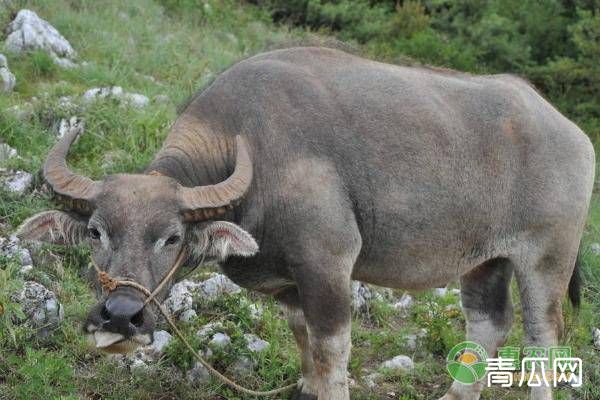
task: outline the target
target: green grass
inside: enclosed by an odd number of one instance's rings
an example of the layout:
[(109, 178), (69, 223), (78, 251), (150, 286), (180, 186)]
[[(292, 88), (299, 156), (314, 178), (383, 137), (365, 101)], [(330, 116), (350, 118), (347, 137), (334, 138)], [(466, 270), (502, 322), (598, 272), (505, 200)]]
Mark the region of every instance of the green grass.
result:
[[(156, 95), (168, 95), (168, 104), (154, 102), (140, 111), (108, 101), (77, 108), (76, 114), (86, 120), (86, 133), (73, 148), (70, 166), (92, 177), (142, 169), (159, 147), (176, 115), (176, 105), (212, 80), (222, 69), (274, 43), (306, 34), (273, 25), (265, 13), (232, 0), (221, 1), (169, 0), (138, 0), (126, 3), (121, 1), (17, 0), (0, 9), (0, 27), (4, 27), (16, 10), (27, 6), (52, 23), (71, 43), (87, 66), (69, 71), (56, 67), (45, 53), (7, 54), (10, 67), (17, 77), (16, 92), (0, 97), (0, 139), (18, 150), (20, 157), (0, 166), (27, 170), (35, 175), (35, 194), (21, 197), (0, 191), (0, 235), (5, 236), (31, 214), (54, 207), (52, 201), (42, 189), (39, 171), (47, 151), (54, 142), (58, 120), (72, 115), (58, 106), (61, 96), (79, 96), (91, 87), (119, 85), (127, 91), (145, 94), (152, 100)], [(55, 333), (42, 341), (30, 329), (15, 323), (20, 312), (8, 296), (23, 283), (14, 260), (0, 259), (0, 399), (102, 398), (107, 399), (189, 399), (244, 398), (216, 382), (200, 387), (190, 386), (182, 376), (193, 362), (190, 354), (177, 340), (172, 343), (156, 369), (128, 371), (120, 368), (117, 361), (89, 347), (81, 332), (81, 323), (95, 299), (88, 280), (87, 249), (46, 249), (42, 262), (38, 263), (32, 278), (54, 290), (65, 309), (65, 320)], [(440, 398), (452, 381), (445, 372), (444, 358), (450, 347), (464, 338), (464, 318), (446, 307), (458, 305), (457, 296), (434, 297), (429, 293), (416, 294), (417, 304), (408, 315), (401, 315), (383, 300), (372, 302), (368, 315), (353, 318), (353, 348), (349, 371), (358, 385), (351, 390), (353, 399), (383, 399), (392, 391), (400, 399)], [(233, 342), (230, 349), (213, 354), (215, 365), (224, 372), (240, 356), (255, 357), (257, 373), (240, 381), (255, 389), (271, 389), (293, 381), (299, 376), (299, 360), (293, 338), (276, 304), (270, 299), (246, 293), (196, 305), (198, 319), (180, 326), (196, 347), (207, 344), (193, 334), (206, 322), (222, 321)], [(600, 195), (595, 194), (582, 246), (585, 282), (583, 307), (577, 314), (566, 304), (566, 341), (585, 362), (586, 386), (579, 391), (561, 390), (556, 398), (600, 399), (600, 356), (591, 344), (591, 326), (600, 327), (600, 257), (588, 251), (590, 243), (600, 242)], [(416, 370), (407, 374), (385, 374), (378, 388), (370, 389), (364, 383), (365, 374), (376, 371), (381, 362), (401, 353), (413, 356)], [(269, 350), (257, 356), (246, 352), (242, 334), (252, 332), (271, 343)], [(524, 391), (486, 390), (484, 399), (523, 399)], [(509, 344), (520, 345), (522, 337), (519, 307)], [(427, 329), (416, 350), (409, 349), (405, 335)], [(20, 120), (8, 108), (31, 103), (32, 115)], [(247, 299), (264, 306), (265, 313), (257, 320), (251, 319)]]

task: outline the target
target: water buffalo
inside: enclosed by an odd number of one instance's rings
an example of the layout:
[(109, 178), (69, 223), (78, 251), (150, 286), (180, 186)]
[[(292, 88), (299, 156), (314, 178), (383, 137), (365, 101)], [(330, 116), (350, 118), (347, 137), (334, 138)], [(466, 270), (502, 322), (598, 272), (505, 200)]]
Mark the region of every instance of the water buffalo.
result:
[[(556, 345), (563, 326), (561, 305), (573, 273), (594, 181), (594, 150), (587, 136), (524, 81), (511, 75), (476, 76), (450, 71), (382, 64), (328, 48), (299, 47), (260, 54), (235, 64), (190, 101), (144, 174), (116, 174), (97, 182), (69, 171), (65, 159), (77, 132), (64, 136), (49, 153), (44, 169), (45, 179), (69, 210), (44, 212), (26, 220), (18, 231), (22, 238), (69, 244), (89, 242), (95, 262), (115, 277), (133, 279), (152, 290), (170, 267), (184, 244), (191, 249), (190, 264), (204, 255), (220, 260), (224, 273), (243, 287), (272, 295), (284, 304), (301, 353), (303, 382), (297, 398), (349, 399), (346, 371), (350, 351), (351, 279), (394, 288), (425, 289), (460, 280), (462, 305), (467, 323), (467, 338), (484, 346), (490, 356), (504, 342), (514, 318), (509, 285), (514, 272), (519, 286), (527, 344), (542, 346)], [(118, 288), (92, 308), (84, 327), (107, 350), (118, 351), (149, 342), (155, 325), (153, 311), (143, 306), (141, 293), (129, 288)], [(466, 386), (455, 382), (442, 399), (478, 399), (483, 384)], [(532, 388), (533, 399), (551, 399), (551, 388)]]

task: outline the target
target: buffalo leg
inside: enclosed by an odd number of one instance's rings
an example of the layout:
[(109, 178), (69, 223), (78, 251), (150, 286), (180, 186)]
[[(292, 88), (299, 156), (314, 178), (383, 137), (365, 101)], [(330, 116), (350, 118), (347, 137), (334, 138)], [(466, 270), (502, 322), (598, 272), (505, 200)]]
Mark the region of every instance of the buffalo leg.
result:
[(310, 287), (304, 287), (300, 292), (306, 319), (308, 336), (314, 365), (318, 391), (318, 398), (322, 400), (349, 400), (349, 394), (347, 380), (347, 365), (349, 360), (351, 344), (350, 335), (351, 322), (350, 297), (350, 281), (349, 277), (338, 283), (326, 282), (327, 277), (323, 275), (322, 288)]
[(349, 360), (351, 344), (350, 332), (351, 328), (351, 275), (353, 266), (360, 249), (360, 236), (356, 234), (339, 240), (337, 244), (340, 251), (330, 252), (323, 249), (319, 250), (313, 249), (305, 254), (304, 263), (297, 268), (296, 280), (300, 302), (306, 322), (309, 343), (313, 359), (318, 396), (319, 400), (349, 400), (347, 376), (347, 365)]
[(292, 399), (297, 400), (314, 400), (317, 398), (318, 382), (315, 378), (315, 372), (312, 354), (310, 346), (306, 323), (303, 312), (300, 308), (291, 306), (284, 307), (288, 318), (288, 324), (295, 338), (301, 357), (301, 361), (302, 379), (297, 390)]
[[(513, 272), (512, 264), (506, 259), (495, 259), (482, 264), (461, 277), (460, 281), (461, 287), (461, 302), (467, 325), (467, 340), (480, 344), (484, 347), (489, 357), (494, 357), (498, 347), (503, 345), (506, 339), (513, 322), (513, 309), (510, 292), (510, 284)], [(483, 380), (471, 385), (465, 385), (455, 380), (447, 393), (442, 400), (478, 400), (485, 384)]]
[[(577, 248), (560, 253), (559, 246), (552, 246), (553, 251), (541, 257), (537, 260), (525, 261), (524, 265), (516, 269), (516, 276), (521, 296), (526, 345), (546, 348), (557, 345), (563, 329), (562, 305), (575, 262)], [(543, 386), (531, 388), (531, 399), (538, 400), (552, 400), (551, 386)]]

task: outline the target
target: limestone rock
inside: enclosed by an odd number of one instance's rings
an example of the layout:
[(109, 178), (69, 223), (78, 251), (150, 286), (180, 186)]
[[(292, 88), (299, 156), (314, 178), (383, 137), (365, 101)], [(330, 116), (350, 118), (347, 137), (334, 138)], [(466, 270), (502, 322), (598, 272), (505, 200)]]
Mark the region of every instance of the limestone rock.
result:
[(251, 334), (244, 334), (244, 337), (247, 342), (247, 346), (250, 351), (255, 353), (259, 353), (265, 350), (269, 347), (269, 342), (259, 338), (257, 335)]
[(5, 92), (11, 92), (16, 84), (16, 79), (14, 75), (9, 69), (6, 57), (2, 54), (0, 54), (0, 91)]
[(409, 310), (414, 304), (414, 299), (410, 294), (406, 293), (404, 293), (400, 299), (393, 305), (395, 309), (401, 311), (405, 312)]
[(21, 195), (26, 193), (29, 189), (31, 185), (33, 178), (32, 174), (25, 171), (19, 171), (13, 171), (7, 174), (3, 177), (3, 183), (6, 189), (11, 192), (16, 193)]
[(122, 104), (137, 108), (142, 108), (148, 105), (150, 101), (147, 97), (141, 94), (125, 92), (121, 86), (113, 86), (111, 87), (107, 87), (93, 88), (86, 91), (82, 96), (83, 100), (88, 103), (104, 99), (115, 99)]
[(6, 143), (0, 143), (0, 162), (3, 162), (9, 159), (17, 156), (17, 151)]
[(387, 369), (395, 371), (409, 371), (414, 369), (414, 364), (411, 358), (404, 355), (400, 355), (393, 358), (382, 363), (381, 367), (384, 369)]
[(368, 388), (373, 389), (377, 387), (379, 383), (383, 378), (384, 376), (380, 373), (375, 372), (370, 374), (366, 375), (364, 379), (365, 383)]
[(148, 346), (150, 352), (154, 354), (162, 354), (167, 345), (172, 341), (172, 335), (166, 331), (162, 330), (153, 332), (153, 343)]
[(0, 237), (0, 254), (6, 257), (18, 257), (23, 267), (32, 266), (33, 262), (31, 254), (27, 248), (21, 246), (20, 240), (16, 236), (12, 235), (8, 238)]
[(11, 300), (20, 304), (24, 313), (27, 317), (25, 322), (33, 328), (40, 328), (37, 333), (42, 336), (47, 336), (51, 331), (57, 327), (64, 317), (64, 311), (55, 294), (38, 283), (31, 281), (26, 281), (22, 290), (12, 295)]
[(264, 308), (259, 304), (253, 303), (248, 306), (250, 313), (251, 318), (255, 320), (257, 320), (261, 318), (264, 313)]
[(405, 338), (405, 344), (408, 350), (412, 351), (416, 351), (418, 347), (419, 342), (421, 342), (423, 338), (427, 337), (427, 331), (426, 329), (422, 329), (417, 332), (408, 334)]
[(15, 18), (9, 25), (7, 29), (8, 36), (6, 37), (5, 44), (5, 50), (18, 53), (35, 50), (40, 50), (48, 53), (57, 64), (63, 67), (69, 68), (75, 66), (72, 60), (76, 57), (76, 53), (69, 42), (49, 23), (30, 10), (22, 9), (17, 14)]
[(231, 339), (227, 334), (218, 332), (213, 335), (209, 343), (209, 345), (213, 347), (214, 348), (222, 348), (227, 346), (231, 343)]
[(197, 386), (206, 384), (210, 382), (210, 374), (207, 368), (199, 362), (196, 362), (193, 368), (186, 372), (186, 377), (187, 381), (191, 384)]
[(373, 298), (373, 294), (367, 285), (361, 282), (353, 281), (352, 284), (352, 306), (355, 311), (360, 311), (365, 309), (368, 305), (369, 301)]
[(196, 317), (197, 319), (197, 314), (195, 310), (193, 309), (188, 309), (184, 311), (179, 315), (179, 320), (183, 322), (189, 323), (193, 321)]
[(210, 300), (214, 300), (222, 295), (229, 295), (239, 293), (241, 290), (241, 288), (223, 274), (214, 274), (212, 277), (204, 281), (199, 284), (199, 292), (205, 299)]
[(203, 338), (207, 337), (213, 333), (219, 330), (223, 329), (223, 327), (222, 323), (218, 322), (214, 322), (206, 324), (202, 327), (196, 332), (196, 336)]
[(185, 311), (191, 309), (193, 301), (192, 296), (192, 290), (196, 289), (199, 284), (188, 280), (184, 280), (177, 283), (171, 288), (169, 295), (165, 301), (164, 305), (170, 314), (178, 316)]

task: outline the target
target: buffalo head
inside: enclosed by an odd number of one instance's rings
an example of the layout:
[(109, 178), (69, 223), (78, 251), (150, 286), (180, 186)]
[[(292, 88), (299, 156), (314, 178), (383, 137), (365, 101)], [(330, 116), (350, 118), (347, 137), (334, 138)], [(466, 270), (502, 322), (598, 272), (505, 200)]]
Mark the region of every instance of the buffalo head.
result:
[[(231, 208), (244, 196), (252, 180), (252, 167), (245, 139), (236, 136), (236, 162), (234, 171), (226, 180), (215, 185), (184, 187), (171, 177), (153, 173), (147, 175), (135, 174), (121, 174), (109, 176), (100, 182), (74, 173), (66, 166), (66, 158), (69, 148), (82, 129), (73, 129), (51, 149), (44, 166), (44, 177), (59, 199), (68, 207), (68, 211), (46, 211), (29, 218), (20, 227), (17, 233), (23, 240), (34, 240), (66, 245), (88, 243), (91, 247), (93, 261), (113, 278), (135, 281), (152, 291), (167, 273), (184, 247), (189, 250), (190, 260), (205, 256), (222, 260), (230, 256), (252, 256), (259, 250), (254, 239), (240, 227), (229, 222), (213, 220)], [(85, 332), (95, 339), (96, 346), (111, 352), (127, 352), (142, 344), (151, 344), (155, 323), (154, 311), (144, 304), (144, 295), (134, 288), (121, 286), (108, 294), (100, 295), (99, 301), (90, 311), (84, 326)], [(158, 301), (164, 299), (168, 290), (168, 285), (157, 296)]]

